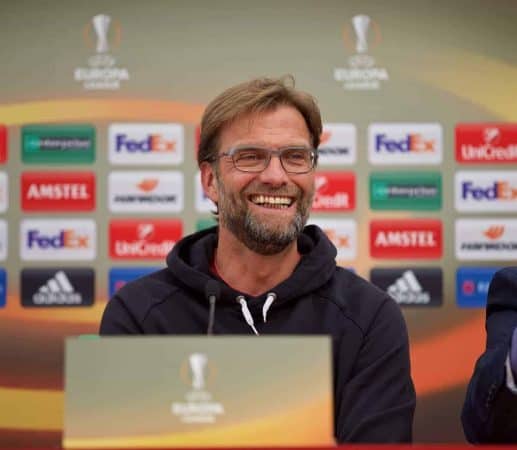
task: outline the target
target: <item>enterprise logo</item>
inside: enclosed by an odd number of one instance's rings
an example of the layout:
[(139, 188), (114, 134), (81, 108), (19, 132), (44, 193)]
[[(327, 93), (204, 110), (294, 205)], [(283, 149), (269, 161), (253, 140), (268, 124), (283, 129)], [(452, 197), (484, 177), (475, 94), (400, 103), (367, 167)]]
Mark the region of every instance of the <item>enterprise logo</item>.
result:
[(89, 125), (31, 125), (22, 127), (22, 158), (23, 162), (28, 163), (51, 164), (55, 163), (60, 164), (66, 163), (75, 164), (85, 164), (92, 163), (95, 158), (95, 130), (93, 126)]
[(502, 212), (517, 211), (517, 171), (493, 171), (477, 172), (461, 171), (456, 173), (455, 178), (455, 205), (457, 210), (466, 212), (473, 211), (497, 211)]
[(375, 210), (437, 210), (441, 208), (442, 186), (441, 175), (436, 172), (379, 172), (370, 174), (370, 207)]
[(370, 276), (372, 283), (384, 290), (399, 304), (405, 306), (441, 306), (443, 299), (442, 271), (438, 268), (378, 268), (372, 270)]
[(442, 160), (442, 127), (438, 124), (432, 123), (428, 124), (410, 123), (373, 123), (368, 128), (368, 144), (369, 160), (371, 164), (381, 164), (388, 165), (392, 164), (407, 165), (430, 164), (440, 164)]
[(517, 124), (495, 123), (474, 123), (472, 124), (458, 124), (455, 129), (455, 138), (456, 160), (461, 163), (500, 163), (517, 163)]
[(455, 224), (456, 258), (460, 260), (502, 260), (515, 261), (517, 258), (517, 219), (512, 219), (493, 218), (489, 219), (458, 219)]
[(488, 291), (491, 280), (498, 268), (494, 267), (461, 267), (457, 269), (456, 278), (456, 298), (458, 306), (467, 308), (471, 307), (484, 308), (486, 305)]
[(110, 163), (115, 164), (140, 165), (177, 165), (183, 163), (184, 147), (184, 133), (183, 126), (178, 124), (134, 124), (129, 123), (125, 124), (111, 124), (108, 131), (109, 141), (108, 145)]

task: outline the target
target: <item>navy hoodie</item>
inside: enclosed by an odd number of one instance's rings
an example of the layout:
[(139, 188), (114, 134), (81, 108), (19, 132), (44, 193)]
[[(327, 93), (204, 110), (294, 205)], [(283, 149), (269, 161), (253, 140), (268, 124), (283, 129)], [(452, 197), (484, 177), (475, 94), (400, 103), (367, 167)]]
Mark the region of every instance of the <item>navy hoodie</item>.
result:
[[(219, 283), (220, 292), (216, 302), (214, 334), (249, 334), (254, 332), (246, 321), (238, 300), (244, 296), (258, 334), (325, 334), (331, 336), (333, 345), (335, 432), (337, 442), (410, 442), (412, 438), (412, 424), (415, 405), (415, 394), (410, 372), (408, 336), (404, 320), (397, 304), (387, 294), (353, 273), (335, 265), (336, 249), (321, 230), (315, 226), (307, 226), (298, 240), (298, 248), (302, 258), (289, 278), (255, 298), (234, 290), (212, 273), (210, 269), (217, 242), (217, 228), (208, 229), (186, 237), (177, 243), (166, 259), (168, 267), (127, 284), (118, 291), (108, 303), (99, 329), (102, 335), (139, 334), (206, 334), (210, 308), (205, 293), (207, 282), (214, 279)], [(263, 306), (269, 293), (275, 293), (275, 299), (267, 311), (267, 322), (263, 321)]]

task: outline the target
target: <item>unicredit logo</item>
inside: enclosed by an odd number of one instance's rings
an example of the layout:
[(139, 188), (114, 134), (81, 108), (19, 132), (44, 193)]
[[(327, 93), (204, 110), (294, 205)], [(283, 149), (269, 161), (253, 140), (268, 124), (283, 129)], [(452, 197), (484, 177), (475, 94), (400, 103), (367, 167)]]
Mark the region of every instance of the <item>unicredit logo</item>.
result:
[(517, 124), (488, 124), (478, 123), (476, 124), (458, 124), (455, 129), (456, 145), (456, 160), (460, 162), (471, 163), (482, 163), (487, 162), (494, 163), (517, 162)]
[(375, 220), (370, 223), (370, 252), (372, 257), (377, 258), (440, 258), (442, 254), (442, 225), (440, 221), (436, 220), (414, 219), (416, 220)]
[(182, 225), (181, 221), (175, 220), (161, 220), (147, 221), (125, 220), (114, 220), (110, 222), (109, 235), (110, 257), (114, 259), (161, 259), (165, 258), (175, 244), (182, 236)]
[(312, 206), (312, 211), (350, 211), (355, 209), (355, 174), (351, 172), (317, 172), (315, 179), (315, 194)]

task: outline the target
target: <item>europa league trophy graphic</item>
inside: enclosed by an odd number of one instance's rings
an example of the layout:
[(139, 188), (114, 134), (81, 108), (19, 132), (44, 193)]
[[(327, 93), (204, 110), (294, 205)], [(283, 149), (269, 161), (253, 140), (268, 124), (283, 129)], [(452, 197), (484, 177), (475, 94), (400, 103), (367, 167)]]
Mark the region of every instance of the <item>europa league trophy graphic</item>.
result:
[(370, 17), (365, 15), (357, 15), (352, 18), (352, 22), (353, 26), (356, 36), (356, 50), (358, 54), (362, 54), (366, 53), (368, 49), (367, 36), (368, 30), (370, 23)]
[(193, 389), (198, 390), (203, 390), (205, 386), (205, 372), (208, 360), (207, 355), (200, 353), (194, 353), (189, 356), (189, 362), (192, 375), (192, 385)]
[(97, 53), (104, 53), (108, 52), (109, 48), (108, 43), (108, 32), (111, 20), (111, 16), (100, 14), (93, 17), (92, 20), (93, 27), (97, 36), (97, 42), (96, 49)]

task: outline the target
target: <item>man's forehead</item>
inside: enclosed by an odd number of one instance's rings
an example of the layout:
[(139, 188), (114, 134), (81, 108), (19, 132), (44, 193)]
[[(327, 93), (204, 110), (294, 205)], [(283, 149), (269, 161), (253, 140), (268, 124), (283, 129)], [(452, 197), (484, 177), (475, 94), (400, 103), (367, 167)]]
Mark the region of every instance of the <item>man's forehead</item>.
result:
[(281, 106), (275, 109), (248, 113), (237, 117), (231, 122), (225, 125), (221, 131), (221, 137), (230, 139), (237, 144), (241, 141), (243, 144), (252, 143), (256, 145), (268, 145), (269, 138), (274, 137), (297, 140), (293, 144), (302, 145), (307, 145), (310, 141), (310, 134), (304, 118), (298, 110), (290, 106)]

